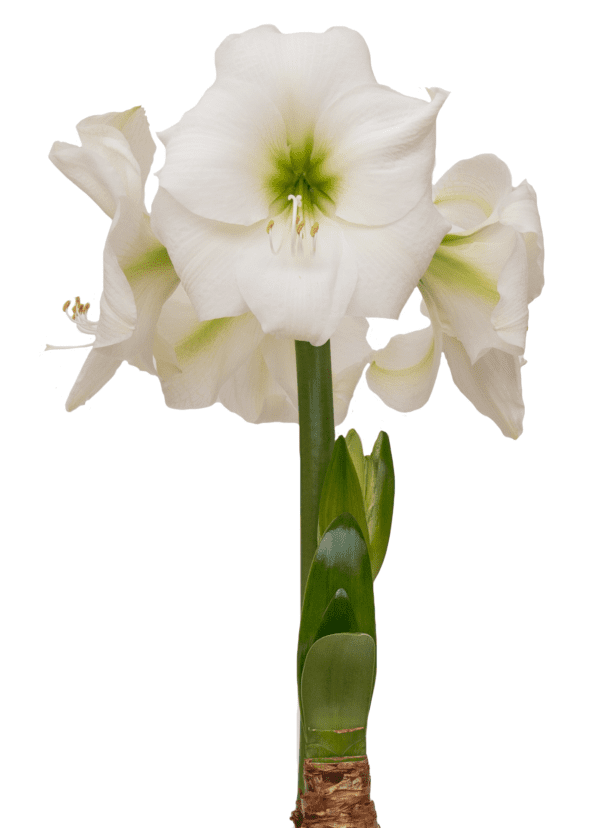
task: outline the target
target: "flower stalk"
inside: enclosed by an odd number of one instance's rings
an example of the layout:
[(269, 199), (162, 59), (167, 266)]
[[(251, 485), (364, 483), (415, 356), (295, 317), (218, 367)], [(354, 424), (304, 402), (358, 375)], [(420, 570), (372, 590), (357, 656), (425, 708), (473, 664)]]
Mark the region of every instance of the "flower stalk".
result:
[[(300, 468), (301, 559), (300, 569), (301, 577), (300, 604), (301, 608), (312, 560), (317, 547), (319, 506), (322, 487), (335, 442), (330, 341), (318, 347), (304, 341), (295, 341), (298, 399)], [(299, 791), (304, 792), (304, 769), (305, 747), (304, 728), (300, 722), (298, 781)]]

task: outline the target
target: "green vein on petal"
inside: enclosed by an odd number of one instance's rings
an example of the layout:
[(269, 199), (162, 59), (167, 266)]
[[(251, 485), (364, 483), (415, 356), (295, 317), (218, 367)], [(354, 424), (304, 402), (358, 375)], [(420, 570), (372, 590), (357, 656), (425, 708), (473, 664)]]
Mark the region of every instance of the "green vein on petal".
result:
[(145, 276), (154, 271), (163, 271), (167, 269), (173, 270), (173, 266), (171, 260), (165, 247), (161, 245), (143, 254), (123, 269), (127, 278), (130, 282), (140, 277)]
[(423, 281), (427, 284), (431, 278), (440, 280), (444, 286), (453, 290), (465, 292), (476, 296), (491, 304), (496, 305), (500, 298), (495, 281), (481, 271), (440, 247), (433, 257)]
[(219, 319), (209, 320), (198, 325), (194, 330), (178, 343), (175, 346), (175, 351), (178, 358), (182, 363), (192, 360), (196, 357), (201, 350), (212, 347), (220, 336), (225, 333), (230, 326), (241, 317), (225, 317)]

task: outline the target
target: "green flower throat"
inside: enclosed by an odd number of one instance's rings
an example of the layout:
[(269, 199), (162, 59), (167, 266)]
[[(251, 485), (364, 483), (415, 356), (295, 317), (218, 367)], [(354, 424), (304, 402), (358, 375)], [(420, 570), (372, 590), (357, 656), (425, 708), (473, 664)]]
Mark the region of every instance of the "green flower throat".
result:
[(291, 210), (289, 195), (301, 196), (303, 217), (308, 221), (316, 221), (319, 212), (325, 215), (333, 215), (335, 211), (335, 202), (340, 188), (340, 177), (327, 171), (327, 159), (330, 153), (325, 146), (315, 150), (313, 137), (309, 136), (299, 146), (288, 145), (287, 151), (278, 150), (272, 154), (272, 173), (267, 177), (266, 187), (270, 204), (270, 214), (276, 217), (286, 210)]

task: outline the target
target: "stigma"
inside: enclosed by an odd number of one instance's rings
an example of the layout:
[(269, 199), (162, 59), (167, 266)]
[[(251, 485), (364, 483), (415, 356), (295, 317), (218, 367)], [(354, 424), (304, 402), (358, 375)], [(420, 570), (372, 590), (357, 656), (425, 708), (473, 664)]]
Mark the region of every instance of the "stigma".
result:
[[(307, 234), (308, 229), (306, 223), (302, 206), (302, 194), (295, 195), (291, 194), (288, 197), (288, 201), (292, 201), (292, 210), (290, 230), (290, 247), (292, 256), (303, 255), (307, 253), (314, 255), (316, 251), (316, 235), (319, 229), (319, 223), (315, 222), (311, 225), (309, 233), (312, 240), (311, 250), (304, 250), (304, 240), (308, 243)], [(268, 223), (266, 229), (269, 239), (271, 250), (274, 255), (278, 255), (284, 242), (284, 237), (280, 242), (279, 246), (276, 250), (273, 243), (273, 237), (272, 232), (275, 226), (275, 221), (271, 219)]]
[(79, 331), (85, 334), (95, 335), (98, 323), (87, 319), (87, 314), (90, 307), (90, 303), (82, 304), (78, 295), (75, 299), (72, 309), (70, 300), (64, 303), (62, 310), (71, 321), (75, 323)]

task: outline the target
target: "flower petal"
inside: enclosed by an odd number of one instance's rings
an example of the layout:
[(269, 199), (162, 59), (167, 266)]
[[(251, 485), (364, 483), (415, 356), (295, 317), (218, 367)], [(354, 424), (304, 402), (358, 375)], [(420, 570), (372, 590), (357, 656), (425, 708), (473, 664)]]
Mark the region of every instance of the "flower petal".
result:
[(87, 357), (66, 402), (66, 410), (70, 412), (83, 405), (93, 396), (112, 378), (123, 361), (118, 344), (104, 348), (94, 348)]
[(501, 223), (511, 226), (523, 236), (526, 246), (528, 261), (528, 292), (527, 301), (531, 302), (540, 295), (544, 282), (543, 272), (544, 252), (543, 237), (535, 190), (524, 180), (519, 186), (512, 191), (498, 207), (499, 214)]
[(494, 421), (505, 436), (517, 439), (523, 431), (524, 403), (523, 405), (520, 369), (524, 361), (522, 357), (513, 355), (493, 348), (473, 364), (459, 341), (451, 337), (444, 336), (443, 347), (455, 384), (480, 412)]
[(347, 315), (371, 317), (398, 318), (403, 307), (426, 270), (440, 242), (450, 226), (434, 207), (429, 196), (425, 196), (404, 218), (389, 225), (372, 227), (344, 224), (344, 236), (356, 260), (358, 271), (356, 287), (347, 310)]
[[(372, 350), (367, 341), (368, 322), (364, 319), (344, 317), (331, 338), (332, 383), (333, 387), (334, 420), (336, 427), (345, 419), (351, 399), (364, 368), (371, 356)], [(294, 341), (290, 339), (281, 339), (266, 335), (261, 345), (262, 353), (271, 375), (280, 387), (284, 390), (296, 413), (293, 421), (297, 423), (297, 386), (296, 365)]]
[[(356, 264), (338, 224), (322, 219), (316, 239), (292, 240), (292, 231), (284, 233), (278, 254), (274, 256), (263, 227), (259, 227), (248, 240), (243, 259), (235, 264), (238, 287), (249, 308), (259, 320), (264, 332), (278, 336), (307, 341), (316, 346), (324, 344), (332, 335), (345, 313), (356, 285)], [(303, 245), (303, 251), (294, 253), (291, 244)], [(316, 248), (313, 254), (313, 240)]]
[(375, 352), (375, 358), (367, 371), (367, 381), (370, 388), (389, 406), (399, 411), (406, 412), (422, 407), (428, 400), (431, 394), (439, 368), (442, 347), (442, 335), (435, 321), (427, 328), (406, 334), (395, 335), (383, 349)]
[[(348, 90), (366, 83), (375, 83), (368, 47), (360, 34), (344, 27), (334, 27), (321, 34), (309, 33), (282, 34), (273, 26), (261, 26), (243, 33), (227, 37), (216, 51), (217, 78), (242, 80), (260, 87), (277, 106), (290, 130), (290, 140), (304, 139), (306, 129), (312, 130), (320, 112)], [(297, 112), (303, 112), (303, 122), (298, 121)]]
[(64, 174), (87, 194), (112, 218), (116, 211), (119, 200), (125, 194), (138, 203), (143, 203), (143, 187), (149, 171), (155, 149), (144, 110), (139, 106), (125, 112), (113, 112), (84, 119), (76, 126), (83, 146), (79, 147), (62, 142), (55, 142), (50, 151), (50, 159)]
[(439, 210), (453, 225), (453, 233), (463, 232), (469, 234), (485, 224), (488, 219), (497, 220), (497, 204), (512, 193), (512, 183), (510, 171), (504, 162), (492, 154), (483, 154), (459, 162), (447, 171), (433, 187), (433, 200)]
[(334, 421), (336, 426), (340, 425), (347, 415), (350, 401), (363, 372), (365, 366), (371, 358), (373, 351), (367, 340), (367, 334), (369, 325), (366, 319), (351, 317), (347, 316), (342, 319), (331, 339), (331, 350), (333, 389)]
[(489, 348), (498, 348), (514, 354), (523, 353), (527, 316), (526, 290), (527, 286), (524, 246), (512, 228), (494, 224), (483, 228), (470, 236), (447, 236), (434, 256), (422, 281), (423, 292), (429, 307), (434, 304), (444, 332), (459, 339), (466, 349), (472, 362), (476, 362)]
[(232, 224), (250, 225), (268, 216), (271, 199), (266, 183), (273, 168), (273, 157), (288, 154), (285, 124), (276, 106), (257, 85), (237, 80), (215, 82), (195, 107), (185, 114), (179, 123), (159, 135), (166, 148), (166, 164), (158, 174), (161, 186), (182, 205), (195, 215)]
[[(152, 206), (151, 222), (153, 231), (166, 247), (200, 321), (240, 315), (248, 312), (248, 307), (237, 285), (235, 269), (242, 251), (257, 232), (256, 226), (248, 228), (216, 222), (198, 217), (183, 207), (161, 186), (158, 191)], [(259, 233), (268, 251), (269, 247), (264, 224), (260, 225)]]
[(192, 306), (181, 286), (164, 305), (157, 327), (158, 335), (172, 347), (176, 361), (175, 369), (167, 370), (164, 362), (157, 358), (157, 366), (167, 404), (173, 408), (201, 408), (209, 406), (216, 402), (221, 388), (258, 346), (263, 336), (257, 320), (250, 314), (199, 322)]
[(336, 216), (346, 221), (371, 226), (391, 223), (407, 215), (426, 195), (431, 201), (431, 178), (434, 165), (436, 117), (448, 93), (434, 88), (431, 102), (408, 97), (382, 86), (371, 84), (350, 91), (322, 114), (315, 130), (315, 147), (328, 147), (322, 175), (330, 175), (340, 179), (340, 195), (336, 197)]
[[(219, 396), (219, 401), (227, 408), (252, 423), (271, 422), (297, 422), (297, 411), (282, 388), (275, 380), (264, 357), (262, 346), (258, 346), (248, 357), (244, 363), (224, 385)], [(280, 340), (282, 344), (293, 347), (292, 341)]]

